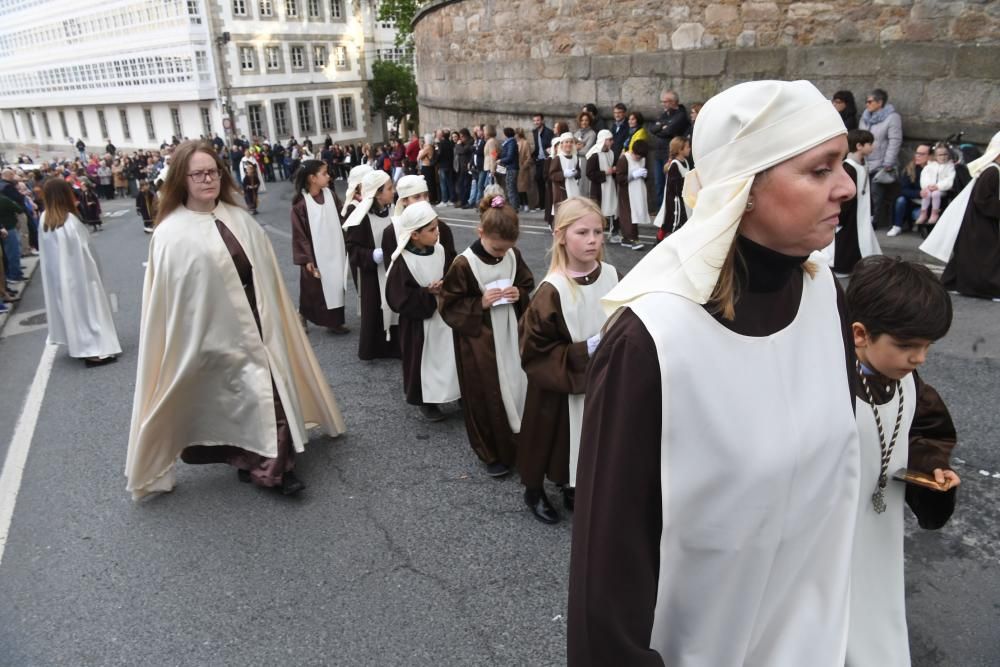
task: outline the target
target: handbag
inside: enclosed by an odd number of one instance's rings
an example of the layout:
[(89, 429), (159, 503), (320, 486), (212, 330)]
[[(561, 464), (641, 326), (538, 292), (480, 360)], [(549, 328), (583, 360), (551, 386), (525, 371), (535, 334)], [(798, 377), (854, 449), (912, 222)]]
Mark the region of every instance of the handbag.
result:
[(891, 172), (884, 168), (882, 168), (873, 176), (872, 181), (877, 184), (884, 185), (895, 183), (897, 180), (896, 176)]
[(497, 164), (496, 169), (496, 173), (503, 175), (507, 174), (507, 168), (505, 165), (501, 164)]

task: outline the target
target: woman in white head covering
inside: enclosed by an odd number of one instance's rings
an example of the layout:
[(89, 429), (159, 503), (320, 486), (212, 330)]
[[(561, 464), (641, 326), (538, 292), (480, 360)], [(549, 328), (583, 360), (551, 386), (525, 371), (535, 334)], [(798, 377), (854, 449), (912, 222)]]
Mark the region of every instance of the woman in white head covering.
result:
[(374, 170), (364, 176), (361, 182), (361, 198), (351, 212), (344, 224), (346, 248), (351, 269), (355, 275), (358, 287), (361, 320), (358, 357), (364, 361), (379, 358), (399, 358), (400, 352), (397, 337), (398, 319), (384, 302), (387, 261), (380, 244), (384, 231), (392, 226), (390, 215), (394, 194), (394, 187), (388, 174), (380, 170)]
[[(425, 175), (406, 175), (396, 183), (397, 199), (393, 214), (393, 225), (385, 230), (381, 239), (381, 246), (385, 256), (392, 257), (397, 249), (397, 238), (401, 230), (401, 217), (408, 206), (418, 202), (429, 202), (429, 190)], [(451, 261), (457, 254), (455, 249), (453, 232), (447, 224), (439, 219), (437, 225), (439, 236), (439, 241), (445, 252), (446, 260), (449, 265)]]
[(576, 153), (576, 139), (572, 133), (566, 132), (559, 137), (559, 146), (553, 149), (553, 156), (549, 170), (549, 178), (552, 185), (552, 210), (553, 216), (559, 204), (569, 198), (580, 196), (580, 179), (583, 173), (583, 167), (580, 156)]
[(460, 394), (453, 334), (438, 312), (438, 300), (444, 276), (451, 263), (438, 239), (439, 218), (433, 207), (427, 201), (419, 201), (407, 207), (398, 220), (398, 235), (387, 277), (386, 296), (388, 304), (400, 317), (399, 329), (403, 363), (403, 377), (407, 403), (418, 406), (424, 419), (437, 422), (445, 418), (438, 405), (458, 400)]
[(738, 85), (714, 97), (703, 108), (692, 140), (698, 167), (687, 174), (685, 194), (695, 204), (691, 220), (655, 248), (603, 300), (612, 318), (590, 367), (578, 470), (569, 596), (569, 665), (669, 665), (673, 667), (733, 665), (845, 665), (851, 549), (859, 491), (859, 451), (853, 410), (853, 357), (836, 280), (813, 257), (832, 240), (841, 204), (855, 189), (842, 167), (847, 133), (838, 114), (810, 82), (760, 81)]
[(967, 166), (973, 179), (949, 205), (920, 249), (948, 264), (941, 279), (946, 288), (968, 296), (1000, 300), (1000, 210), (1000, 131), (992, 139), (984, 155)]
[(617, 189), (614, 175), (616, 171), (613, 148), (613, 134), (608, 130), (601, 130), (597, 135), (596, 142), (586, 155), (586, 172), (591, 189), (586, 194), (600, 205), (604, 218), (608, 221), (617, 216)]

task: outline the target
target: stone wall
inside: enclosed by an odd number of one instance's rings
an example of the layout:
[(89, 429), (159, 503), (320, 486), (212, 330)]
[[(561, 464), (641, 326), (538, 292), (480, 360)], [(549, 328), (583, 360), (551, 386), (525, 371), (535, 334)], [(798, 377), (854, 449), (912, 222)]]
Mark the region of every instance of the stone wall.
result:
[(939, 139), (963, 129), (967, 139), (985, 143), (1000, 127), (1000, 2), (993, 0), (840, 0), (833, 2), (699, 0), (677, 5), (657, 0), (442, 0), (425, 6), (414, 22), (421, 128), (454, 127), (481, 121), (530, 127), (530, 114), (540, 111), (550, 117), (570, 119), (585, 102), (595, 102), (605, 116), (619, 100), (649, 115), (658, 113), (661, 89), (677, 89), (683, 103), (702, 101), (734, 83), (767, 78), (809, 79), (828, 95), (839, 89), (853, 90), (861, 112), (866, 91), (883, 87), (902, 116), (907, 139)]

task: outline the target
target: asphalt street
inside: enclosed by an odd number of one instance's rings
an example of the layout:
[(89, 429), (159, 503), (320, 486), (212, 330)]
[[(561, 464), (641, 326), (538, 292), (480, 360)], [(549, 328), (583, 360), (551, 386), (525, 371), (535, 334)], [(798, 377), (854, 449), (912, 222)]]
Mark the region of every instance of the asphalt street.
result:
[[(425, 424), (404, 401), (399, 362), (357, 360), (357, 314), (350, 296), (347, 322), (355, 331), (341, 338), (311, 326), (308, 335), (347, 420), (348, 434), (334, 440), (316, 436), (299, 459), (297, 471), (309, 487), (295, 499), (240, 483), (228, 466), (179, 466), (176, 491), (136, 505), (125, 490), (124, 465), (134, 386), (143, 268), (148, 240), (129, 200), (106, 203), (105, 231), (94, 236), (108, 289), (117, 299), (116, 319), (123, 350), (118, 363), (90, 370), (58, 350), (42, 403), (0, 567), (0, 666), (60, 665), (564, 665), (570, 521), (547, 527), (532, 518), (523, 504), (518, 479), (488, 479), (469, 446), (457, 406), (445, 423)], [(948, 402), (961, 435), (955, 466), (963, 480), (957, 514), (944, 530), (928, 532), (907, 521), (907, 592), (914, 666), (996, 666), (1000, 649), (1000, 523), (996, 522), (1000, 496), (1000, 304), (956, 297), (953, 333), (935, 346), (922, 374)], [(0, 460), (5, 459), (45, 348), (44, 303), (37, 273), (0, 333), (0, 371), (5, 395), (0, 404)], [(293, 299), (298, 296), (298, 270), (290, 261), (290, 185), (270, 183), (258, 218), (269, 233)], [(520, 247), (538, 279), (546, 272), (549, 233), (539, 213), (525, 216)], [(475, 238), (473, 212), (440, 207), (440, 216), (453, 226), (459, 250)], [(880, 232), (886, 253), (917, 259), (917, 239), (909, 235), (887, 240)], [(625, 273), (645, 254), (611, 246), (608, 259)]]

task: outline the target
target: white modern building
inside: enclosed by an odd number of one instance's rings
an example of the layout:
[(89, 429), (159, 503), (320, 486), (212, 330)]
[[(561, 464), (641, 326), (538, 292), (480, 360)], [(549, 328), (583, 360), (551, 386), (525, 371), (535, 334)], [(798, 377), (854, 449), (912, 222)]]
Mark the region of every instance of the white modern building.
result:
[(394, 26), (377, 21), (377, 0), (111, 0), (86, 4), (74, 0), (0, 0), (0, 145), (27, 146), (43, 150), (65, 150), (80, 137), (93, 150), (102, 149), (109, 140), (120, 148), (150, 148), (177, 138), (235, 134), (286, 141), (290, 138), (321, 140), (328, 134), (337, 142), (382, 139), (382, 122), (369, 114), (367, 88), (372, 62), (379, 57), (399, 61), (404, 55), (395, 46)]

